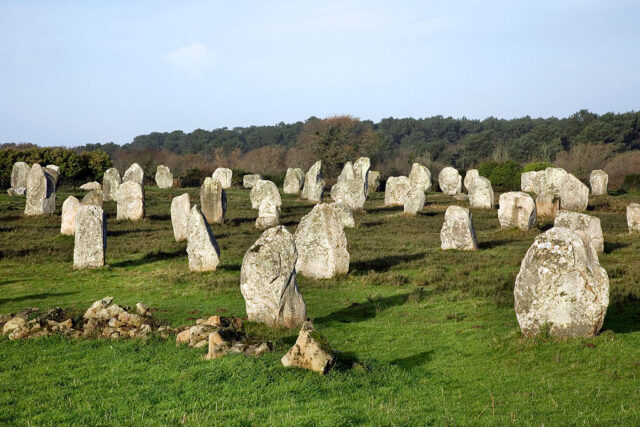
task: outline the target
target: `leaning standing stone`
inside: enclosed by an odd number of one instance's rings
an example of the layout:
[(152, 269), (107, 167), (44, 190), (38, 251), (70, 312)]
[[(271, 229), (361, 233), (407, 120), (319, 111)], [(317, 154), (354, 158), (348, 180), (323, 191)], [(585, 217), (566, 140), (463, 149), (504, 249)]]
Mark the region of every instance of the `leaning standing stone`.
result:
[(305, 181), (301, 197), (312, 202), (321, 202), (323, 197), (325, 182), (322, 178), (322, 170), (321, 172), (322, 163), (319, 159), (308, 171), (305, 177)]
[(628, 204), (626, 213), (628, 226), (630, 233), (635, 233), (640, 232), (640, 204), (636, 203)]
[(80, 203), (77, 198), (73, 196), (69, 196), (63, 203), (62, 207), (61, 226), (61, 234), (68, 235), (75, 235), (77, 213)]
[(256, 220), (256, 227), (260, 229), (264, 229), (277, 226), (279, 223), (279, 207), (269, 198), (264, 198), (260, 204), (258, 217)]
[(537, 217), (536, 205), (534, 200), (529, 194), (522, 192), (508, 192), (500, 195), (499, 202), (498, 218), (500, 223), (501, 228), (509, 228), (516, 227), (525, 231), (532, 229), (534, 227)]
[(453, 196), (461, 192), (462, 179), (460, 175), (456, 169), (452, 167), (445, 167), (440, 173), (438, 177), (438, 181), (441, 191), (445, 194)]
[(447, 208), (443, 225), (440, 232), (441, 244), (441, 249), (446, 250), (454, 249), (459, 250), (477, 250), (478, 246), (472, 216), (468, 209), (458, 206), (452, 205)]
[(466, 173), (463, 181), (464, 187), (467, 191), (468, 193), (469, 191), (472, 183), (475, 179), (480, 177), (479, 172), (477, 169), (471, 169), (466, 172)]
[(493, 193), (491, 182), (485, 177), (478, 176), (469, 183), (468, 192), (470, 206), (473, 208), (482, 209), (493, 209), (494, 205), (494, 191)]
[(285, 194), (298, 194), (300, 191), (304, 183), (304, 172), (299, 168), (288, 168), (286, 174), (283, 185), (283, 190)]
[(264, 180), (259, 180), (256, 184), (250, 191), (250, 197), (251, 205), (252, 209), (259, 209), (260, 206), (263, 200), (268, 199), (277, 207), (280, 208), (282, 204), (280, 195), (276, 185), (272, 181)]
[(145, 208), (145, 203), (143, 187), (135, 181), (127, 181), (122, 183), (119, 187), (117, 195), (117, 220), (140, 220), (144, 218)]
[(188, 227), (187, 250), (190, 270), (199, 272), (216, 270), (219, 263), (220, 252), (216, 241), (205, 218), (196, 205), (191, 210), (188, 220)]
[(137, 163), (133, 163), (125, 172), (122, 178), (122, 183), (131, 181), (140, 184), (138, 185), (144, 186), (144, 171)]
[(296, 280), (296, 263), (298, 256), (294, 238), (283, 225), (267, 229), (260, 237), (247, 251), (244, 256), (241, 267), (240, 288), (245, 301), (248, 320), (267, 324), (272, 327), (283, 326), (288, 328), (299, 327), (306, 319), (306, 305), (297, 285)]
[(243, 176), (243, 187), (246, 188), (250, 189), (254, 187), (257, 182), (258, 181), (262, 179), (262, 175), (258, 174), (249, 174)]
[(27, 181), (30, 170), (30, 168), (27, 163), (23, 162), (16, 162), (13, 166), (11, 176), (11, 188), (27, 188)]
[(351, 208), (343, 203), (337, 202), (333, 202), (329, 204), (335, 209), (335, 210), (341, 223), (342, 223), (343, 227), (350, 228), (355, 228), (355, 223), (354, 216)]
[(385, 193), (385, 199), (384, 204), (388, 206), (403, 206), (407, 195), (411, 188), (410, 180), (404, 176), (397, 177), (389, 177), (386, 182)]
[(537, 237), (523, 259), (514, 287), (515, 311), (522, 332), (526, 337), (538, 334), (544, 327), (548, 327), (551, 335), (559, 337), (592, 337), (601, 329), (609, 302), (609, 279), (606, 271), (600, 266), (597, 255), (590, 245), (586, 245), (579, 235), (566, 228), (554, 227)]
[(416, 188), (426, 192), (430, 190), (432, 186), (431, 178), (431, 174), (429, 170), (424, 166), (418, 163), (413, 163), (411, 171), (408, 177), (410, 181), (413, 188)]
[(330, 278), (340, 274), (348, 274), (349, 266), (349, 254), (347, 250), (347, 241), (343, 226), (334, 208), (328, 204), (322, 203), (315, 206), (312, 211), (301, 219), (295, 234), (296, 245), (298, 252), (298, 260), (295, 269), (302, 275), (318, 279), (325, 278)]
[(103, 195), (103, 201), (115, 201), (117, 197), (117, 193), (121, 182), (121, 178), (119, 173), (116, 168), (111, 168), (104, 172), (103, 179), (102, 187)]
[(183, 194), (173, 198), (171, 205), (171, 218), (173, 231), (176, 242), (187, 240), (187, 235), (188, 227), (187, 229), (189, 215), (191, 207), (190, 204), (190, 197), (188, 193)]
[(379, 190), (380, 184), (380, 173), (377, 171), (369, 171), (368, 180), (368, 184), (369, 192), (376, 192)]
[(601, 170), (593, 170), (590, 175), (590, 179), (591, 191), (594, 196), (605, 195), (607, 194), (608, 179), (608, 175), (605, 171)]
[(173, 187), (173, 176), (170, 170), (167, 166), (162, 165), (158, 165), (156, 170), (155, 179), (156, 183), (159, 188), (164, 189)]
[(425, 195), (424, 190), (420, 187), (412, 187), (407, 194), (405, 198), (404, 205), (404, 213), (410, 215), (415, 215), (424, 208), (425, 202)]
[(92, 190), (85, 195), (82, 200), (82, 204), (85, 205), (92, 205), (102, 207), (103, 205), (103, 194), (101, 190)]
[(27, 191), (25, 209), (25, 215), (30, 216), (53, 214), (55, 210), (55, 199), (56, 195), (55, 188), (55, 182), (51, 174), (36, 163), (31, 167), (27, 181)]
[(226, 192), (223, 190), (222, 185), (218, 180), (210, 177), (206, 177), (200, 189), (200, 201), (203, 213), (209, 223), (223, 223), (226, 212), (226, 206), (227, 202), (226, 197)]
[(106, 219), (102, 207), (91, 205), (81, 205), (78, 209), (76, 224), (74, 252), (74, 268), (77, 269), (104, 267), (106, 244)]
[(229, 189), (232, 185), (232, 176), (233, 174), (231, 169), (220, 167), (216, 169), (212, 175), (212, 179), (218, 179), (221, 184), (223, 189)]
[(596, 217), (580, 213), (562, 210), (561, 210), (556, 213), (554, 226), (568, 228), (580, 236), (586, 244), (590, 244), (597, 252), (604, 252), (604, 239), (600, 219)]

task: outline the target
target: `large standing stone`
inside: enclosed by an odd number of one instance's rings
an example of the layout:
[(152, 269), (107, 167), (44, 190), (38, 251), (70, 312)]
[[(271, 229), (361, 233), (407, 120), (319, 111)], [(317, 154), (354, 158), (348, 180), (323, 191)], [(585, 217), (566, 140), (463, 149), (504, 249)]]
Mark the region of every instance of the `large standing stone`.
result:
[(335, 209), (339, 219), (343, 226), (347, 228), (355, 228), (355, 222), (353, 213), (350, 207), (343, 203), (337, 202), (333, 202), (329, 204)]
[(63, 203), (62, 207), (61, 226), (61, 234), (68, 235), (75, 235), (77, 214), (80, 203), (77, 198), (73, 196), (69, 196)]
[(640, 232), (640, 204), (636, 203), (632, 203), (627, 206), (626, 212), (628, 227), (630, 233), (636, 233)]
[(466, 172), (463, 182), (464, 186), (464, 187), (467, 191), (468, 193), (469, 191), (472, 183), (476, 178), (480, 177), (479, 172), (477, 169), (471, 169)]
[(526, 172), (521, 175), (521, 187), (522, 191), (531, 192), (539, 196), (549, 194), (559, 198), (561, 209), (576, 211), (583, 211), (587, 208), (588, 202), (589, 188), (573, 175), (568, 173), (563, 168), (554, 168), (550, 167), (543, 171)]
[(369, 192), (376, 192), (379, 190), (380, 184), (380, 173), (377, 171), (371, 171), (370, 169), (368, 177), (368, 184)]
[(164, 189), (173, 187), (173, 175), (168, 167), (163, 165), (158, 165), (155, 175), (155, 180), (156, 184), (159, 188)]
[(283, 185), (283, 190), (285, 194), (298, 194), (302, 188), (304, 183), (304, 172), (299, 168), (288, 168), (286, 174)]
[(300, 274), (317, 279), (333, 277), (340, 274), (348, 274), (349, 264), (349, 254), (347, 250), (347, 241), (343, 226), (334, 208), (328, 204), (322, 203), (315, 206), (312, 211), (301, 219), (295, 234), (296, 245), (298, 252), (298, 260), (295, 268)]
[(37, 163), (32, 166), (28, 175), (27, 184), (27, 191), (25, 209), (25, 215), (29, 216), (53, 214), (55, 211), (55, 198), (56, 196), (54, 179), (48, 170), (44, 169)]
[(529, 172), (525, 172), (521, 174), (521, 191), (533, 193), (537, 195), (542, 195), (544, 191), (545, 171), (531, 171)]
[(222, 185), (222, 189), (229, 189), (232, 185), (232, 176), (233, 174), (231, 169), (219, 167), (214, 172), (212, 175), (212, 179), (218, 179)]
[(119, 172), (116, 168), (109, 168), (103, 175), (102, 189), (103, 193), (103, 201), (115, 201), (117, 197), (118, 190), (121, 183), (121, 178)]
[(216, 270), (219, 263), (220, 252), (216, 241), (205, 218), (196, 205), (194, 205), (190, 212), (188, 220), (187, 249), (190, 270), (199, 272)]
[(331, 348), (325, 338), (319, 336), (314, 330), (312, 322), (308, 321), (303, 324), (298, 337), (293, 347), (282, 357), (281, 362), (284, 367), (297, 367), (314, 371), (324, 375), (329, 371), (335, 362), (335, 357)]
[(277, 226), (279, 223), (279, 208), (271, 198), (266, 198), (261, 201), (259, 208), (259, 212), (258, 217), (256, 220), (256, 227), (260, 229), (264, 229)]
[(57, 188), (59, 183), (60, 173), (60, 167), (56, 165), (50, 164), (45, 167), (45, 171), (49, 173), (53, 180), (54, 184), (54, 188), (58, 189)]
[(261, 174), (248, 174), (243, 176), (243, 187), (249, 189), (253, 188), (258, 181), (263, 179)]
[(276, 207), (280, 208), (282, 204), (280, 195), (276, 185), (272, 181), (266, 180), (259, 180), (256, 184), (250, 191), (250, 197), (252, 209), (259, 209), (261, 204), (263, 200), (267, 199), (271, 200)]
[(604, 252), (604, 239), (600, 219), (596, 217), (580, 213), (563, 210), (557, 212), (555, 217), (554, 226), (567, 228), (578, 234), (582, 238), (584, 242), (589, 244), (598, 252)]
[(226, 196), (226, 192), (223, 190), (222, 185), (219, 180), (210, 177), (206, 177), (200, 189), (200, 200), (202, 212), (209, 223), (223, 223), (226, 212), (226, 207), (227, 203)]
[(494, 194), (491, 183), (486, 177), (478, 176), (469, 183), (469, 187), (467, 187), (469, 198), (470, 207), (481, 209), (493, 209), (494, 205)]
[(145, 210), (145, 200), (143, 186), (134, 181), (127, 181), (122, 183), (119, 187), (117, 195), (117, 214), (116, 218), (119, 220), (140, 220), (144, 218)]
[(556, 213), (560, 208), (560, 202), (559, 198), (549, 193), (544, 194), (536, 196), (536, 212), (537, 218), (545, 218), (550, 219), (555, 218)]
[(350, 180), (354, 180), (355, 176), (353, 165), (351, 161), (347, 161), (343, 167), (343, 168), (337, 179), (337, 183), (344, 182)]
[(27, 188), (27, 181), (30, 170), (30, 168), (27, 163), (23, 162), (16, 162), (13, 166), (11, 176), (11, 188)]
[(187, 240), (189, 215), (191, 207), (190, 204), (190, 197), (188, 193), (185, 193), (172, 199), (171, 208), (171, 218), (174, 236), (176, 242)]
[(462, 179), (459, 173), (455, 168), (451, 167), (445, 167), (440, 173), (438, 177), (438, 181), (441, 191), (445, 194), (453, 196), (461, 192), (462, 183)]
[(404, 206), (404, 214), (415, 215), (424, 208), (425, 202), (425, 195), (423, 187), (412, 187), (407, 193), (405, 197)]
[(248, 320), (267, 324), (272, 327), (283, 326), (289, 328), (297, 327), (306, 321), (306, 305), (297, 285), (296, 280), (296, 264), (298, 256), (294, 238), (284, 226), (276, 226), (263, 232), (259, 239), (248, 249), (244, 256), (241, 267), (240, 288), (245, 301)]
[(590, 179), (591, 191), (594, 196), (605, 195), (607, 194), (608, 180), (608, 175), (605, 171), (601, 170), (593, 170), (590, 175)]
[(411, 184), (409, 178), (404, 176), (400, 176), (398, 177), (389, 177), (386, 182), (385, 191), (385, 199), (384, 204), (388, 206), (403, 206), (407, 195), (411, 188)]
[(106, 217), (101, 207), (93, 205), (80, 205), (78, 209), (76, 223), (73, 267), (77, 269), (104, 267), (106, 245)]
[(452, 205), (447, 208), (443, 225), (440, 232), (441, 244), (441, 249), (446, 250), (454, 249), (459, 250), (478, 250), (478, 245), (473, 222), (472, 215), (468, 209), (458, 206)]
[(588, 205), (589, 188), (573, 175), (567, 174), (565, 181), (561, 188), (559, 193), (561, 204), (561, 208), (564, 209), (579, 212), (586, 210)]
[(82, 200), (82, 204), (85, 205), (92, 205), (102, 207), (103, 205), (103, 194), (101, 190), (92, 190), (85, 195)]
[(431, 173), (428, 168), (418, 163), (413, 163), (411, 171), (408, 178), (413, 188), (416, 188), (426, 192), (430, 190), (432, 186), (431, 177)]
[(365, 198), (367, 198), (369, 194), (368, 179), (370, 168), (371, 163), (369, 157), (359, 157), (355, 162), (353, 166), (354, 168), (354, 177), (357, 182), (359, 187), (364, 187)]
[(137, 183), (142, 186), (144, 186), (144, 172), (138, 163), (133, 163), (125, 172), (122, 178), (122, 183), (129, 182), (129, 181)]
[(499, 202), (498, 218), (500, 223), (501, 228), (510, 228), (515, 227), (526, 231), (532, 229), (535, 225), (537, 217), (536, 205), (534, 200), (529, 194), (522, 192), (508, 192), (500, 195)]
[(331, 196), (334, 201), (346, 204), (353, 210), (362, 209), (366, 201), (368, 194), (368, 172), (370, 167), (370, 163), (369, 159), (365, 157), (360, 157), (353, 167), (350, 162), (346, 163), (341, 175), (338, 179), (338, 183), (331, 188)]
[(301, 196), (304, 199), (306, 199), (312, 202), (322, 202), (324, 190), (325, 182), (322, 178), (322, 172), (321, 170), (322, 164), (319, 159), (308, 171), (305, 177), (305, 181)]
[(586, 245), (580, 236), (569, 229), (561, 227), (554, 227), (537, 237), (522, 261), (520, 271), (516, 279), (514, 291), (516, 315), (521, 329), (525, 336), (537, 335), (544, 327), (549, 327), (549, 333), (554, 336), (563, 337), (593, 337), (602, 326), (609, 302), (609, 280), (606, 271), (600, 266), (596, 252), (590, 245)]

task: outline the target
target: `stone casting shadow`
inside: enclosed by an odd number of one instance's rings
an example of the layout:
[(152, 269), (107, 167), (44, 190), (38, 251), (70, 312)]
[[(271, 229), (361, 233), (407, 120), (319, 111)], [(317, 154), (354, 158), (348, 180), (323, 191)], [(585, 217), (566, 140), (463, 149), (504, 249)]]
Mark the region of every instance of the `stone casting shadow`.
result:
[(392, 267), (399, 264), (421, 259), (425, 256), (426, 252), (416, 253), (418, 254), (391, 255), (369, 260), (359, 261), (351, 263), (350, 269), (352, 273), (358, 272), (363, 273), (367, 273), (371, 271), (381, 272), (389, 270)]
[(432, 359), (433, 350), (427, 350), (408, 357), (402, 358), (398, 358), (390, 362), (391, 365), (395, 365), (407, 370), (421, 366), (427, 362)]
[(409, 297), (409, 293), (382, 298), (370, 299), (361, 303), (353, 303), (347, 307), (333, 312), (325, 316), (314, 319), (314, 322), (319, 324), (332, 322), (351, 323), (364, 321), (375, 317), (379, 312), (395, 306), (403, 305)]
[(73, 292), (49, 293), (45, 293), (26, 295), (18, 297), (0, 298), (0, 304), (11, 302), (19, 302), (31, 300), (36, 300), (45, 299), (51, 297), (58, 297), (72, 295), (78, 293), (78, 290)]
[(183, 249), (179, 249), (171, 252), (157, 251), (149, 252), (144, 255), (140, 258), (131, 260), (126, 260), (114, 263), (108, 264), (112, 267), (121, 267), (138, 266), (147, 264), (155, 262), (161, 260), (171, 259), (179, 257), (186, 256), (186, 251)]

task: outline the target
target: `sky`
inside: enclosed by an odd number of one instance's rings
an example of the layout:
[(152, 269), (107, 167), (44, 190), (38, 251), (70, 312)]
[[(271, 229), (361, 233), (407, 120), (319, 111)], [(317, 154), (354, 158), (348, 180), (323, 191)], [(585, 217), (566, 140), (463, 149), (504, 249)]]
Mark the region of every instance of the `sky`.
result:
[(0, 142), (30, 142), (45, 146), (72, 146), (98, 142), (128, 143), (137, 135), (156, 132), (273, 124), (343, 114), (376, 121), (386, 117), (427, 117), (437, 115), (469, 118), (566, 117), (584, 108), (596, 113), (640, 111), (640, 0), (584, 0), (340, 1), (118, 1), (58, 1), (0, 0)]

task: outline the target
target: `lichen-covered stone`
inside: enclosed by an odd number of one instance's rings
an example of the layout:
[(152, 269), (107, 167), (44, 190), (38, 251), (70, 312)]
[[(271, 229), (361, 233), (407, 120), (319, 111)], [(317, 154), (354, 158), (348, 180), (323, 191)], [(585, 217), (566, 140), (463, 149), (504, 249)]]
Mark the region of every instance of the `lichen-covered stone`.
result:
[(261, 174), (248, 174), (243, 176), (243, 187), (249, 189), (253, 188), (258, 181), (263, 179)]
[(96, 181), (91, 181), (93, 182), (88, 182), (80, 186), (79, 189), (87, 191), (98, 190), (102, 190), (102, 188), (101, 184)]
[(371, 171), (370, 169), (368, 177), (368, 184), (369, 192), (376, 192), (379, 190), (380, 184), (380, 173), (377, 171)]
[(138, 163), (133, 163), (125, 172), (122, 178), (122, 183), (129, 182), (134, 182), (144, 187), (144, 172)]
[(212, 175), (212, 179), (218, 179), (221, 184), (223, 189), (229, 189), (232, 185), (232, 177), (233, 173), (231, 169), (219, 167), (214, 172)]
[(600, 266), (596, 252), (591, 245), (585, 244), (580, 236), (567, 228), (554, 227), (537, 237), (523, 259), (514, 287), (515, 311), (521, 330), (525, 336), (535, 335), (548, 326), (549, 335), (561, 337), (592, 337), (601, 329), (609, 302), (609, 281), (606, 271)]
[(298, 337), (294, 345), (281, 359), (283, 366), (288, 367), (297, 367), (314, 371), (322, 374), (326, 374), (334, 364), (335, 358), (332, 350), (326, 339), (322, 336), (314, 331), (313, 325), (309, 320), (303, 324)]
[(337, 179), (337, 183), (344, 182), (349, 180), (353, 180), (355, 177), (353, 165), (351, 161), (347, 161), (344, 165), (342, 170)]
[(265, 229), (279, 225), (279, 217), (280, 209), (274, 202), (271, 198), (266, 198), (261, 201), (259, 208), (258, 218), (256, 220), (256, 227), (260, 229)]
[(99, 190), (92, 190), (85, 195), (82, 200), (82, 204), (85, 205), (92, 205), (102, 207), (103, 205), (103, 195), (102, 190), (97, 189)]
[(305, 177), (305, 181), (301, 196), (304, 199), (306, 199), (312, 202), (322, 202), (324, 192), (325, 182), (322, 178), (322, 163), (319, 159), (308, 171)]
[(553, 219), (560, 208), (560, 199), (557, 197), (549, 193), (545, 194), (541, 194), (536, 197), (536, 212), (537, 218)]
[(626, 214), (629, 231), (631, 233), (640, 233), (640, 204), (636, 203), (632, 203), (627, 206)]
[(590, 244), (597, 252), (604, 252), (604, 239), (600, 219), (596, 217), (580, 213), (563, 210), (557, 212), (555, 217), (554, 226), (568, 228), (580, 236), (586, 244)]
[(106, 238), (106, 217), (101, 207), (93, 205), (80, 205), (77, 212), (73, 264), (74, 269), (99, 268), (104, 266), (105, 254), (107, 241)]
[(590, 175), (590, 179), (591, 191), (594, 196), (605, 195), (607, 194), (608, 180), (608, 175), (605, 171), (601, 170), (593, 170)]
[(13, 166), (11, 176), (11, 188), (18, 188), (27, 187), (27, 182), (30, 169), (27, 163), (23, 162), (16, 162)]
[(199, 272), (216, 270), (219, 263), (220, 251), (215, 238), (205, 218), (196, 205), (194, 205), (190, 212), (188, 220), (187, 245), (187, 251), (189, 263), (189, 270)]
[(221, 183), (216, 179), (210, 177), (206, 177), (200, 189), (200, 200), (202, 212), (209, 223), (223, 223), (227, 206), (226, 193), (223, 188)]
[(18, 196), (22, 196), (26, 195), (26, 187), (19, 187), (13, 188), (14, 187), (7, 189), (7, 194), (12, 197)]
[(408, 177), (412, 187), (419, 189), (424, 192), (426, 192), (430, 190), (432, 186), (431, 173), (428, 168), (418, 163), (413, 163), (411, 171)]
[(494, 205), (494, 194), (491, 183), (486, 177), (478, 176), (470, 182), (468, 189), (469, 203), (472, 208), (483, 209), (493, 209)]
[(173, 179), (174, 181), (173, 175), (168, 167), (163, 165), (158, 165), (155, 175), (155, 181), (157, 186), (162, 189), (171, 188), (173, 187)]
[(522, 192), (508, 192), (500, 195), (499, 202), (498, 217), (501, 228), (509, 228), (516, 227), (525, 231), (532, 229), (535, 225), (537, 217), (536, 212), (536, 205), (534, 200), (529, 194)]
[(118, 190), (121, 183), (121, 178), (119, 172), (116, 168), (110, 168), (104, 173), (102, 182), (103, 200), (104, 202), (111, 201), (115, 201), (117, 197)]
[(57, 188), (59, 183), (60, 172), (60, 168), (56, 165), (52, 164), (48, 165), (44, 168), (46, 172), (50, 175), (52, 179), (54, 184), (54, 188), (58, 189)]
[(55, 186), (55, 181), (49, 171), (43, 168), (37, 163), (31, 167), (27, 180), (27, 189), (25, 209), (25, 215), (30, 216), (54, 214), (55, 210), (55, 199), (56, 195)]
[(452, 205), (447, 208), (443, 225), (440, 232), (441, 244), (441, 249), (448, 250), (452, 249), (469, 251), (478, 249), (478, 245), (473, 222), (472, 215), (468, 209), (458, 206)]
[(337, 202), (333, 202), (329, 204), (335, 209), (335, 210), (341, 223), (342, 223), (343, 227), (350, 228), (355, 228), (355, 222), (353, 212), (350, 207), (343, 203)]
[(190, 197), (188, 193), (183, 194), (173, 198), (170, 211), (173, 231), (176, 242), (184, 241), (187, 240), (188, 234), (188, 221), (191, 208), (190, 201)]
[(385, 197), (384, 204), (387, 206), (404, 206), (407, 193), (411, 190), (411, 184), (409, 178), (404, 176), (399, 176), (397, 177), (389, 177), (386, 182), (385, 191)]
[(368, 174), (370, 166), (369, 158), (363, 157), (357, 160), (354, 167), (350, 162), (346, 163), (337, 183), (331, 189), (331, 196), (333, 200), (347, 205), (353, 210), (362, 209), (368, 196)]
[(353, 165), (354, 171), (354, 178), (364, 189), (365, 198), (367, 198), (369, 194), (368, 177), (371, 165), (370, 159), (367, 157), (360, 157), (355, 161)]
[(561, 210), (562, 209), (580, 212), (586, 210), (588, 203), (589, 188), (573, 175), (568, 173), (564, 169), (550, 167), (543, 171), (526, 172), (521, 175), (521, 187), (522, 191), (531, 192), (539, 196), (549, 194), (559, 198)]
[(470, 187), (472, 183), (476, 178), (480, 177), (479, 172), (477, 169), (471, 169), (466, 172), (463, 182), (464, 188), (469, 192)]
[(425, 202), (425, 194), (423, 188), (425, 187), (412, 187), (407, 193), (405, 197), (404, 206), (404, 213), (410, 215), (415, 215), (424, 208)]
[(303, 171), (299, 168), (288, 168), (286, 174), (283, 185), (283, 190), (285, 194), (298, 194), (302, 188), (304, 183), (305, 176)]
[(61, 234), (68, 235), (75, 235), (77, 214), (80, 203), (77, 198), (73, 196), (69, 196), (63, 203), (62, 207), (61, 226)]
[(456, 169), (452, 167), (443, 168), (438, 177), (438, 181), (441, 191), (445, 194), (453, 196), (461, 192), (462, 184), (462, 177)]
[(250, 192), (250, 197), (251, 205), (252, 209), (259, 209), (261, 204), (263, 200), (268, 199), (277, 207), (280, 208), (282, 204), (281, 197), (278, 190), (277, 186), (272, 181), (266, 180), (259, 180), (255, 185)]
[(140, 220), (144, 218), (145, 210), (145, 200), (143, 187), (135, 181), (126, 181), (121, 184), (118, 189), (117, 200), (117, 214), (116, 218), (119, 220)]

